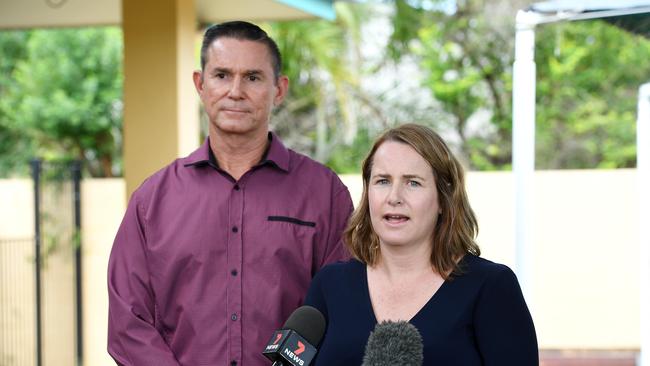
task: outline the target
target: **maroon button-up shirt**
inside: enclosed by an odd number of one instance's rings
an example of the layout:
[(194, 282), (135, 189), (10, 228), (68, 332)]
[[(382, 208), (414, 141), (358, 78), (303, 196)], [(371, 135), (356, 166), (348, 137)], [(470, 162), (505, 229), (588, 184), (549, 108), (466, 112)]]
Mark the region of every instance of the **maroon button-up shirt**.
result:
[(275, 329), (279, 328), (294, 309), (301, 305), (312, 277), (323, 265), (347, 257), (339, 240), (353, 206), (347, 189), (332, 171), (306, 157), (285, 148), (277, 136), (270, 135), (271, 143), (264, 160), (236, 181), (211, 161), (208, 141), (188, 157), (177, 160), (147, 179), (132, 196), (112, 249), (108, 269), (109, 315), (108, 351), (122, 365), (146, 366), (187, 365), (192, 366), (269, 365), (261, 352)]

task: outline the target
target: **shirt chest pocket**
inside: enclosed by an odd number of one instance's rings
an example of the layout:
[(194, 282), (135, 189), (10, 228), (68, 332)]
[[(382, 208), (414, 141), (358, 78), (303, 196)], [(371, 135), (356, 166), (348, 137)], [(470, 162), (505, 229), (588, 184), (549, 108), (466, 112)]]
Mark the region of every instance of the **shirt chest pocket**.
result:
[(293, 224), (301, 226), (305, 226), (314, 228), (316, 227), (316, 223), (312, 221), (307, 221), (299, 219), (294, 217), (286, 216), (268, 216), (267, 220), (271, 222), (284, 222)]
[(244, 235), (245, 256), (255, 261), (275, 261), (285, 266), (311, 267), (313, 260), (319, 228), (316, 222), (306, 218), (290, 215), (266, 215), (259, 223), (259, 227), (248, 227)]

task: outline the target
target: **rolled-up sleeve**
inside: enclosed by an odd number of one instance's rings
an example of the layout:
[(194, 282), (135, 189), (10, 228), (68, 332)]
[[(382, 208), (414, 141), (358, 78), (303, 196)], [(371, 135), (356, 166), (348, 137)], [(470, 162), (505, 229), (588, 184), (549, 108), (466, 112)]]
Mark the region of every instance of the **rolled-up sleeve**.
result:
[(108, 352), (119, 365), (156, 366), (177, 366), (179, 363), (156, 327), (156, 315), (155, 296), (150, 281), (146, 257), (146, 226), (145, 217), (136, 192), (130, 201), (126, 213), (116, 236), (110, 256), (108, 270), (109, 313), (108, 336)]

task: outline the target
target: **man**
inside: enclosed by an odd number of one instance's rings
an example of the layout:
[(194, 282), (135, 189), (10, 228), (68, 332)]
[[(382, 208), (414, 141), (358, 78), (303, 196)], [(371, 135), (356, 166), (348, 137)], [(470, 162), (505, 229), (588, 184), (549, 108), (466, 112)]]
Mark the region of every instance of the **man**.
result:
[(148, 178), (132, 196), (112, 249), (108, 274), (109, 302), (109, 327), (108, 350), (119, 365), (192, 365), (269, 365), (260, 353), (271, 335), (301, 303), (312, 277), (323, 265), (346, 257), (339, 240), (352, 208), (349, 192), (333, 172), (308, 158), (285, 148), (279, 138), (268, 130), (271, 109), (282, 102), (288, 88), (288, 79), (280, 74), (281, 58), (275, 42), (257, 26), (244, 22), (228, 22), (209, 28), (205, 34), (201, 51), (201, 71), (194, 72), (193, 80), (209, 119), (209, 137), (201, 147), (187, 157), (177, 160)]

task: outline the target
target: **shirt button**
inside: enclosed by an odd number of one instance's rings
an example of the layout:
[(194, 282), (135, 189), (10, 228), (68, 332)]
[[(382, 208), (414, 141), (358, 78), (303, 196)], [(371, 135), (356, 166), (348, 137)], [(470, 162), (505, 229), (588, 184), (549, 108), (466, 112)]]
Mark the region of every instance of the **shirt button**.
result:
[(232, 269), (231, 271), (231, 275), (234, 276), (236, 276), (238, 273), (236, 269)]
[[(234, 190), (238, 191), (240, 190), (240, 186), (237, 184), (234, 186)], [(236, 363), (236, 361), (232, 361), (235, 363)]]
[(232, 321), (236, 321), (237, 319), (237, 314), (233, 314), (232, 313), (231, 318)]
[(239, 232), (238, 231), (238, 227), (237, 226), (233, 226), (232, 228), (232, 232), (235, 233)]

